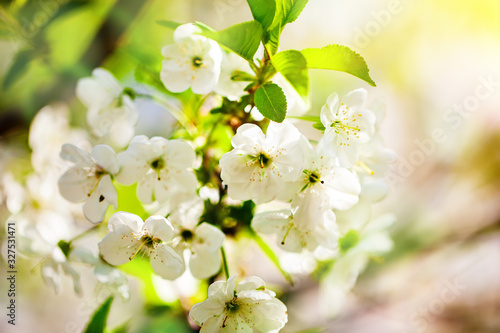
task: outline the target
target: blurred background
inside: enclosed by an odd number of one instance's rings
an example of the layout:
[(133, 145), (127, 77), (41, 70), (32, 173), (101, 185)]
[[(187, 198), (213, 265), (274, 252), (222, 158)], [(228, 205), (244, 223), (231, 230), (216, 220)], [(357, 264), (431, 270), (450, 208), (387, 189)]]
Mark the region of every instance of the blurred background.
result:
[[(381, 132), (388, 147), (396, 151), (399, 157), (388, 177), (392, 190), (387, 200), (376, 206), (376, 215), (392, 211), (398, 218), (392, 233), (395, 248), (382, 260), (373, 261), (347, 299), (344, 311), (334, 319), (320, 317), (317, 285), (306, 279), (297, 285), (288, 303), (290, 320), (283, 332), (380, 332), (391, 333), (500, 332), (500, 2), (496, 0), (349, 0), (310, 0), (299, 19), (284, 29), (280, 50), (319, 47), (331, 43), (347, 45), (364, 56), (377, 87), (371, 87), (362, 81), (343, 73), (311, 70), (312, 98), (310, 114), (317, 114), (330, 93), (337, 91), (340, 95), (359, 87), (368, 88), (370, 99), (384, 98), (388, 107)], [(245, 0), (105, 0), (95, 1), (43, 0), (0, 1), (0, 172), (20, 178), (30, 171), (28, 133), (32, 119), (46, 105), (69, 110), (70, 125), (85, 126), (84, 106), (74, 97), (77, 79), (90, 75), (94, 67), (105, 67), (126, 84), (134, 81), (134, 70), (139, 64), (158, 72), (161, 65), (160, 47), (172, 42), (172, 31), (155, 23), (163, 19), (181, 22), (200, 21), (218, 30), (252, 18)], [(91, 295), (75, 296), (70, 282), (65, 281), (62, 293), (57, 296), (41, 282), (39, 274), (31, 272), (37, 262), (26, 260), (24, 270), (19, 273), (19, 303), (17, 332), (79, 332), (99, 303)], [(137, 283), (131, 282), (131, 301), (111, 309), (110, 326), (117, 326), (143, 309)], [(176, 315), (166, 312), (161, 318), (151, 319), (137, 332), (183, 332), (187, 329), (176, 321)], [(156, 123), (154, 111), (142, 116), (139, 124), (148, 133), (167, 131), (151, 127)], [(2, 223), (8, 218), (7, 196), (0, 194)], [(4, 318), (0, 324), (0, 331), (8, 330)], [(262, 277), (273, 282), (275, 272)], [(82, 284), (89, 284), (83, 275)]]

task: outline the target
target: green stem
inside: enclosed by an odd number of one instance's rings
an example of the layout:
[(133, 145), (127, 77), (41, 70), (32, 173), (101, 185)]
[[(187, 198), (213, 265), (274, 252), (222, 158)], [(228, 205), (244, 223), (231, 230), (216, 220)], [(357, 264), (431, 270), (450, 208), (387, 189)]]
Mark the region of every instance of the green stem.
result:
[(250, 233), (252, 237), (260, 248), (274, 264), (277, 268), (282, 274), (287, 281), (291, 285), (293, 286), (294, 284), (293, 280), (289, 273), (283, 270), (281, 266), (280, 267), (279, 259), (277, 256), (265, 241), (256, 233), (252, 230), (250, 228)]
[(204, 153), (211, 143), (212, 137), (218, 125), (221, 121), (223, 117), (221, 116), (219, 116), (217, 120), (216, 120), (214, 124), (211, 128), (206, 138), (206, 140), (202, 148), (201, 149), (202, 152)]
[(221, 247), (221, 252), (223, 263), (226, 279), (226, 280), (229, 279), (230, 276), (228, 268), (228, 264), (225, 252), (224, 247)]
[(291, 118), (300, 120), (316, 122), (321, 122), (320, 117), (316, 116), (287, 116), (287, 118)]

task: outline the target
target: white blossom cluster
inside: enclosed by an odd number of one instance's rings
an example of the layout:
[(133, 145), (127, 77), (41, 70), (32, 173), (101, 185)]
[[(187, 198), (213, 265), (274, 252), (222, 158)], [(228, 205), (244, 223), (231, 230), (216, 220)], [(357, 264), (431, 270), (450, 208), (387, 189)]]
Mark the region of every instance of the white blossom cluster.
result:
[[(91, 76), (78, 81), (76, 95), (87, 108), (87, 121), (96, 143), (93, 147), (81, 144), (87, 137), (76, 140), (47, 142), (58, 138), (75, 136), (66, 123), (54, 132), (40, 130), (40, 118), (34, 121), (30, 135), (34, 168), (53, 158), (54, 151), (40, 152), (47, 147), (60, 146), (60, 158), (66, 162), (57, 182), (60, 195), (70, 203), (83, 203), (83, 216), (94, 225), (106, 221), (108, 231), (93, 250), (73, 247), (69, 255), (62, 250), (60, 240), (70, 241), (75, 235), (61, 234), (78, 213), (65, 201), (38, 199), (23, 211), (37, 222), (26, 224), (23, 233), (30, 251), (44, 256), (41, 267), (44, 280), (58, 290), (61, 270), (74, 279), (75, 289), (79, 291), (79, 276), (72, 262), (83, 262), (95, 267), (95, 276), (101, 282), (113, 286), (115, 292), (128, 297), (127, 278), (115, 266), (124, 265), (138, 256), (149, 258), (153, 273), (172, 281), (184, 274), (187, 265), (194, 278), (205, 279), (218, 275), (225, 257), (220, 254), (226, 238), (221, 228), (204, 219), (204, 201), (200, 196), (209, 189), (197, 177), (195, 172), (202, 157), (195, 142), (157, 136), (135, 135), (134, 128), (140, 113), (134, 101), (135, 91), (124, 87), (106, 70), (97, 67)], [(243, 123), (231, 139), (232, 150), (223, 154), (219, 162), (220, 178), (229, 198), (235, 201), (251, 200), (258, 205), (281, 201), (286, 209), (261, 211), (253, 216), (251, 227), (258, 233), (274, 235), (277, 247), (285, 251), (297, 253), (327, 249), (337, 261), (322, 283), (330, 300), (340, 300), (353, 286), (357, 276), (366, 266), (369, 258), (390, 250), (392, 243), (386, 229), (391, 225), (393, 217), (371, 220), (371, 204), (379, 201), (389, 192), (383, 176), (396, 156), (384, 146), (379, 131), (383, 115), (382, 103), (368, 109), (366, 89), (358, 89), (341, 98), (334, 92), (320, 111), (320, 123), (324, 130), (319, 141), (311, 141), (288, 120), (281, 123), (270, 122), (265, 132), (258, 124)], [(163, 58), (161, 80), (170, 92), (182, 92), (190, 88), (194, 94), (215, 93), (236, 101), (244, 95), (246, 83), (234, 81), (234, 76), (247, 69), (248, 64), (235, 55), (222, 50), (216, 42), (198, 34), (200, 30), (195, 24), (178, 26), (174, 34), (175, 44), (165, 46), (161, 51)], [(235, 275), (225, 281), (216, 281), (209, 287), (207, 300), (193, 306), (189, 316), (201, 327), (201, 332), (275, 332), (283, 328), (288, 319), (286, 307), (259, 277), (252, 276), (237, 283)], [(134, 186), (137, 197), (145, 209), (145, 216), (134, 215), (121, 203), (120, 188)], [(8, 195), (13, 214), (21, 211), (19, 206), (31, 204), (15, 199), (20, 186), (8, 185), (11, 180), (4, 177), (3, 183), (13, 194)], [(56, 184), (53, 176), (44, 178), (43, 195)], [(342, 303), (338, 302), (327, 305), (335, 313)], [(40, 181), (36, 169), (30, 181)], [(37, 117), (46, 117), (46, 110)], [(209, 201), (219, 203), (219, 197)]]
[(232, 53), (222, 50), (216, 42), (200, 35), (201, 29), (193, 24), (185, 24), (178, 27), (174, 33), (175, 44), (164, 46), (161, 51), (163, 58), (161, 74), (161, 79), (167, 89), (173, 92), (182, 92), (190, 88), (194, 94), (205, 94), (213, 92), (231, 99), (237, 99), (244, 94), (244, 89), (247, 83), (234, 81), (232, 77), (240, 71), (249, 71), (249, 65), (241, 58)]

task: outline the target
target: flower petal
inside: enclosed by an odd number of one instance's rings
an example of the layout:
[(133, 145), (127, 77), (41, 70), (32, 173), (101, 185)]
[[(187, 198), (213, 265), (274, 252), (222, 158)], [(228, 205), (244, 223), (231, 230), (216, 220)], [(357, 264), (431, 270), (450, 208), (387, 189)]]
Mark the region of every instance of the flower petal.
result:
[[(224, 300), (218, 297), (210, 297), (203, 302), (195, 304), (190, 311), (189, 316), (197, 325), (205, 327), (205, 323), (211, 318), (217, 317), (223, 315), (225, 303)], [(209, 329), (213, 324), (207, 323), (205, 330)]]
[(274, 234), (284, 228), (290, 221), (289, 219), (291, 214), (289, 210), (286, 209), (284, 210), (275, 211), (259, 213), (255, 215), (251, 223), (252, 228), (256, 231), (260, 233), (269, 234)]
[(97, 178), (93, 175), (83, 169), (79, 167), (73, 167), (68, 170), (59, 178), (58, 183), (59, 190), (62, 196), (67, 200), (71, 202), (81, 202), (87, 199), (87, 198), (90, 193), (94, 188), (97, 183)]
[(255, 155), (261, 152), (263, 145), (264, 147), (265, 137), (260, 127), (254, 124), (243, 124), (238, 128), (236, 133), (231, 140), (231, 143), (234, 148), (240, 148), (245, 150), (250, 155)]
[(163, 153), (165, 157), (165, 161), (168, 169), (172, 168), (181, 169), (190, 168), (193, 166), (196, 156), (193, 147), (189, 144), (181, 140), (168, 140), (162, 147)]
[(190, 270), (193, 276), (198, 279), (205, 279), (215, 275), (220, 270), (221, 264), (221, 255), (218, 251), (216, 252), (206, 252), (195, 250), (192, 254), (190, 258), (189, 265)]
[(144, 223), (140, 217), (134, 214), (126, 212), (121, 212), (121, 211), (112, 215), (108, 223), (108, 228), (110, 232), (117, 232), (126, 234), (130, 233), (134, 233), (139, 234), (141, 230)]
[(127, 151), (118, 154), (118, 159), (120, 167), (120, 172), (116, 176), (116, 180), (121, 183), (125, 185), (131, 185), (135, 183), (141, 179), (146, 173), (150, 168), (149, 164), (144, 160), (142, 160), (138, 157), (132, 155)]
[(287, 309), (285, 305), (279, 300), (273, 297), (272, 299), (261, 302), (255, 306), (252, 306), (252, 312), (246, 315), (247, 319), (251, 321), (256, 329), (262, 332), (269, 332), (279, 330), (284, 327), (288, 320)]
[(106, 145), (98, 145), (94, 147), (91, 152), (90, 155), (94, 160), (97, 164), (99, 166), (103, 169), (112, 174), (118, 173), (119, 169), (119, 165), (117, 157), (115, 151), (110, 147)]
[(168, 242), (173, 238), (174, 234), (174, 230), (172, 225), (167, 219), (162, 216), (156, 215), (157, 216), (152, 216), (147, 219), (142, 229), (147, 232), (150, 237), (157, 238), (161, 239), (164, 242)]
[(219, 229), (212, 225), (204, 222), (197, 226), (194, 232), (194, 237), (192, 246), (194, 251), (209, 252), (218, 252), (222, 245), (224, 241), (225, 237), (224, 233)]
[(140, 239), (134, 236), (130, 229), (121, 229), (120, 232), (109, 232), (102, 241), (98, 244), (102, 258), (110, 264), (115, 266), (124, 264), (130, 261), (133, 255), (138, 251), (141, 244)]
[(103, 200), (107, 201), (110, 205), (112, 205), (114, 209), (116, 209), (118, 205), (118, 197), (117, 192), (115, 188), (112, 183), (110, 175), (104, 175), (101, 179), (98, 186), (98, 190), (99, 194), (103, 196)]
[(72, 144), (66, 143), (61, 147), (60, 157), (65, 160), (70, 161), (74, 163), (80, 167), (92, 167), (94, 164), (90, 157), (89, 153), (83, 150)]
[(99, 223), (104, 220), (105, 214), (109, 205), (108, 201), (104, 200), (104, 196), (100, 195), (99, 191), (94, 191), (90, 197), (88, 198), (83, 206), (83, 211), (84, 215), (90, 222), (95, 223)]
[(153, 250), (151, 250), (150, 255), (151, 265), (155, 273), (160, 276), (166, 279), (173, 280), (179, 277), (184, 273), (185, 267), (184, 260), (170, 247), (164, 244), (160, 244)]
[(252, 290), (256, 290), (261, 289), (266, 287), (266, 285), (264, 281), (260, 278), (256, 276), (251, 276), (243, 280), (237, 285), (236, 290), (237, 294), (241, 293), (243, 291)]

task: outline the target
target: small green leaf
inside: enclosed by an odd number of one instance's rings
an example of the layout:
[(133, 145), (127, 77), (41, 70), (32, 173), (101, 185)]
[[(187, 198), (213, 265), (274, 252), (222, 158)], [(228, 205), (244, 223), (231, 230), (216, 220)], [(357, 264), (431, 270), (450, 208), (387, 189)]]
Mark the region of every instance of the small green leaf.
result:
[(102, 333), (105, 331), (107, 318), (109, 313), (110, 307), (114, 297), (111, 296), (96, 310), (83, 333)]
[(262, 40), (263, 30), (261, 24), (256, 21), (248, 21), (230, 26), (230, 27), (220, 31), (216, 31), (201, 23), (197, 22), (196, 25), (202, 29), (202, 35), (214, 40), (223, 46), (247, 60), (253, 62), (253, 58), (260, 44), (261, 38)]
[(315, 123), (311, 126), (314, 126), (312, 127), (323, 132), (326, 130), (325, 126), (320, 122), (316, 122), (318, 123)]
[(358, 233), (354, 230), (351, 230), (344, 235), (344, 236), (339, 239), (339, 247), (341, 251), (345, 253), (346, 252), (353, 247), (359, 242), (359, 237)]
[(3, 89), (6, 90), (12, 86), (20, 77), (22, 77), (29, 68), (29, 62), (33, 59), (35, 55), (35, 51), (30, 49), (26, 49), (18, 52), (15, 57), (12, 64), (9, 69), (5, 76), (3, 83)]
[(309, 0), (275, 0), (276, 6), (274, 18), (273, 22), (265, 34), (264, 39), (264, 43), (271, 54), (275, 54), (278, 50), (279, 46), (280, 36), (286, 24), (290, 23), (296, 20), (304, 8), (308, 1)]
[(286, 115), (287, 105), (286, 97), (282, 89), (277, 85), (273, 83), (269, 83), (260, 87), (255, 93), (255, 97), (254, 99), (255, 105), (261, 113), (263, 115), (267, 118), (276, 122), (280, 123), (284, 120)]
[(279, 48), (280, 36), (282, 31), (282, 27), (283, 26), (279, 25), (272, 29), (272, 30), (268, 31), (265, 37), (265, 45), (268, 50), (272, 55), (277, 53), (277, 52)]
[(309, 80), (306, 60), (302, 54), (302, 53), (296, 50), (289, 50), (278, 53), (272, 58), (272, 62), (277, 71), (281, 73), (285, 78), (294, 88), (305, 101), (307, 101), (309, 94)]
[(362, 56), (345, 46), (333, 44), (320, 48), (309, 48), (301, 51), (305, 58), (306, 59), (308, 68), (325, 69), (335, 70), (345, 72), (355, 76), (367, 82), (372, 86), (376, 86), (375, 82), (370, 78), (368, 66)]
[(251, 10), (253, 16), (256, 21), (260, 22), (264, 30), (266, 30), (270, 27), (274, 20), (276, 8), (276, 0), (246, 0)]
[(58, 246), (61, 250), (65, 256), (65, 257), (69, 257), (68, 256), (71, 250), (71, 242), (67, 242), (63, 240), (60, 240), (57, 244)]
[(280, 14), (281, 18), (281, 26), (284, 27), (288, 23), (292, 23), (297, 19), (308, 2), (308, 0), (277, 0), (276, 3), (277, 8), (278, 8), (276, 12)]
[(160, 25), (174, 30), (181, 25), (182, 25), (182, 23), (174, 22), (175, 21), (163, 20), (159, 20), (155, 22)]

